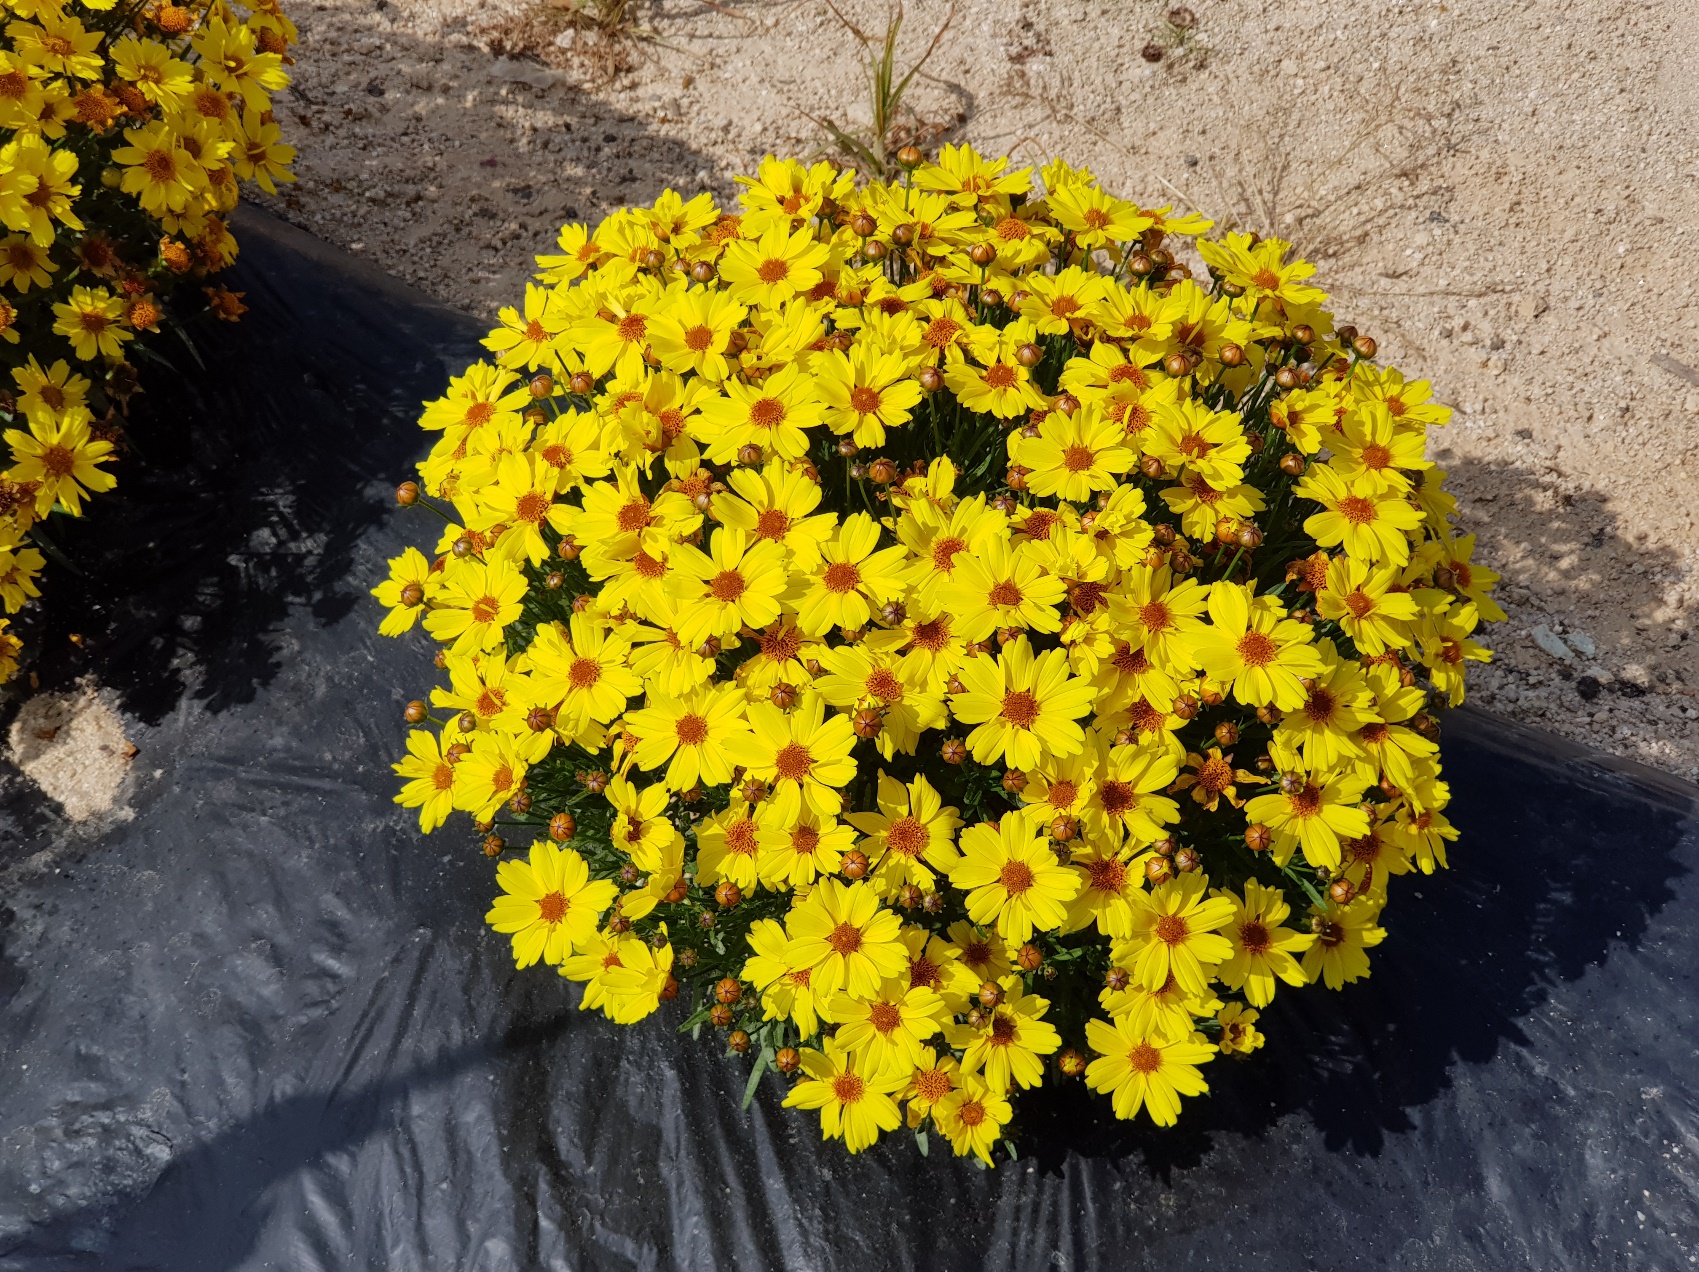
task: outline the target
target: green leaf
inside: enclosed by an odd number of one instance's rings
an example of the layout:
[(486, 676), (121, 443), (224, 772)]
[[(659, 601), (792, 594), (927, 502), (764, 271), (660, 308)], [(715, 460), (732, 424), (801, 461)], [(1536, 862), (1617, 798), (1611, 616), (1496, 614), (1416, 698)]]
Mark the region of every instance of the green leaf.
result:
[(742, 1110), (747, 1111), (753, 1099), (759, 1082), (773, 1054), (771, 1047), (764, 1044), (757, 1057), (746, 1085), (742, 1100)]
[(914, 1133), (917, 1148), (923, 1157), (929, 1157), (929, 1140), (927, 1132), (921, 1128), (917, 1128)]

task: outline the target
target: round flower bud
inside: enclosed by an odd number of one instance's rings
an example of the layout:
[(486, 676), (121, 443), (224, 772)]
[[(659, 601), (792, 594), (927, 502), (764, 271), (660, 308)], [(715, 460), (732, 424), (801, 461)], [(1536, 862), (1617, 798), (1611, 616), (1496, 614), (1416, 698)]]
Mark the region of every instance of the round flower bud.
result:
[(904, 224), (894, 228), (891, 234), (892, 242), (899, 246), (906, 247), (913, 243), (915, 230), (912, 225)]
[(590, 373), (581, 371), (572, 375), (569, 380), (569, 388), (573, 394), (581, 396), (588, 395), (594, 388), (594, 378)]
[(1155, 262), (1149, 256), (1141, 252), (1133, 255), (1128, 262), (1129, 272), (1139, 276), (1147, 275), (1153, 272), (1156, 267)]
[(941, 748), (941, 756), (947, 764), (958, 765), (964, 762), (967, 756), (967, 750), (965, 744), (956, 738), (946, 739)]
[(402, 483), (396, 488), (396, 503), (401, 506), (410, 506), (416, 503), (420, 497), (420, 489), (417, 483), (410, 480)]
[(669, 973), (659, 994), (659, 998), (663, 1001), (671, 1001), (677, 997), (680, 987), (679, 981)]
[(1022, 945), (1017, 952), (1016, 961), (1023, 970), (1031, 971), (1037, 968), (1043, 960), (1042, 951), (1035, 945), (1028, 943)]
[(723, 1004), (717, 1004), (710, 1010), (709, 1019), (713, 1026), (717, 1028), (726, 1028), (733, 1022), (734, 1014), (731, 1008)]
[(477, 717), (471, 712), (461, 712), (456, 719), (455, 728), (463, 734), (468, 734), (477, 730)]
[(1171, 707), (1172, 713), (1184, 720), (1194, 719), (1199, 709), (1199, 704), (1197, 699), (1189, 695), (1182, 694), (1176, 697)]
[(1214, 735), (1219, 744), (1225, 747), (1236, 744), (1240, 736), (1238, 727), (1234, 722), (1224, 721), (1217, 724), (1214, 730)]
[(728, 1004), (735, 1004), (741, 1000), (743, 992), (742, 985), (736, 978), (726, 977), (717, 982), (715, 988), (715, 998), (719, 1003)]
[(922, 908), (926, 913), (935, 915), (941, 912), (944, 907), (944, 899), (939, 892), (929, 892), (924, 895), (922, 901)]
[(970, 1029), (976, 1030), (981, 1029), (986, 1025), (989, 1019), (986, 1013), (977, 1007), (973, 1007), (969, 1012), (966, 1018), (966, 1022)]
[(1056, 398), (1053, 405), (1055, 410), (1066, 416), (1073, 416), (1079, 409), (1081, 404), (1079, 399), (1070, 393), (1063, 393)]
[(424, 598), (423, 586), (416, 582), (410, 582), (402, 588), (399, 597), (402, 604), (408, 607), (415, 607), (422, 603)]
[(406, 704), (403, 714), (405, 722), (411, 724), (416, 724), (424, 721), (428, 714), (427, 704), (421, 700), (412, 700)]
[(1019, 364), (1028, 368), (1036, 366), (1043, 359), (1043, 350), (1037, 344), (1027, 343), (1018, 347), (1016, 351), (1016, 359)]
[(906, 617), (906, 607), (899, 601), (886, 602), (881, 608), (880, 613), (881, 621), (890, 626), (895, 626), (901, 623)]
[(921, 890), (917, 885), (911, 883), (901, 886), (896, 896), (896, 904), (903, 909), (912, 909), (921, 904), (923, 897)]
[(881, 260), (888, 254), (889, 249), (885, 243), (875, 238), (864, 243), (860, 253), (866, 260), (877, 261)]
[(1086, 1057), (1077, 1049), (1070, 1047), (1063, 1050), (1058, 1057), (1058, 1066), (1064, 1076), (1072, 1078), (1078, 1077), (1085, 1072), (1087, 1065)]
[(553, 727), (555, 720), (555, 713), (551, 708), (539, 706), (531, 708), (527, 713), (526, 724), (533, 732), (544, 732)]
[(1189, 846), (1184, 846), (1175, 851), (1172, 858), (1175, 868), (1182, 873), (1193, 873), (1201, 867), (1201, 856), (1196, 849)]
[(1346, 905), (1356, 896), (1356, 889), (1350, 880), (1342, 877), (1333, 881), (1328, 888), (1328, 893), (1330, 900), (1339, 905)]
[(774, 1065), (782, 1073), (789, 1074), (795, 1072), (800, 1066), (801, 1060), (799, 1051), (795, 1048), (787, 1046), (778, 1050), (774, 1059)]
[(698, 926), (705, 930), (712, 930), (717, 922), (713, 911), (704, 910), (697, 917), (696, 921)]
[(1003, 774), (1002, 785), (1004, 790), (1011, 793), (1019, 793), (1025, 789), (1028, 779), (1024, 771), (1017, 769), (1009, 769)]
[(654, 270), (660, 269), (666, 262), (665, 254), (658, 249), (651, 248), (642, 253), (641, 262), (644, 268)]
[(552, 816), (549, 825), (549, 835), (555, 842), (565, 842), (573, 838), (576, 832), (576, 822), (572, 813), (563, 811)]
[(729, 909), (738, 905), (742, 899), (741, 889), (734, 883), (730, 881), (724, 881), (718, 885), (715, 891), (715, 900), (723, 909)]
[(855, 234), (860, 237), (865, 238), (875, 233), (877, 229), (877, 223), (873, 217), (864, 212), (856, 214), (851, 220), (850, 225)]
[(924, 391), (931, 393), (936, 392), (942, 388), (944, 383), (943, 376), (936, 368), (926, 367), (919, 372), (917, 379)]
[(920, 165), (923, 160), (922, 152), (915, 146), (911, 144), (903, 147), (898, 151), (897, 156), (898, 161), (903, 167), (912, 169)]
[(1139, 470), (1146, 478), (1154, 481), (1162, 478), (1165, 471), (1165, 465), (1159, 457), (1152, 455), (1145, 455), (1139, 462)]
[(1105, 976), (1105, 984), (1108, 989), (1118, 992), (1127, 988), (1131, 982), (1131, 975), (1127, 970), (1119, 967), (1112, 967)]
[(1175, 869), (1170, 859), (1158, 856), (1147, 859), (1145, 866), (1146, 879), (1154, 886), (1167, 882), (1175, 877)]
[(1275, 374), (1275, 382), (1282, 390), (1290, 390), (1298, 387), (1298, 379), (1296, 371), (1290, 367), (1282, 367)]
[(581, 549), (573, 536), (566, 536), (558, 544), (556, 550), (558, 556), (565, 560), (576, 560), (580, 554)]
[(751, 1043), (750, 1035), (742, 1029), (735, 1029), (728, 1034), (727, 1044), (730, 1050), (739, 1054), (744, 1054), (750, 1049)]
[(762, 452), (760, 447), (752, 443), (747, 443), (740, 447), (737, 453), (738, 462), (746, 466), (758, 465), (762, 457)]
[(1001, 987), (995, 981), (987, 981), (982, 983), (977, 995), (977, 999), (981, 1006), (988, 1010), (993, 1009), (1002, 1001), (1003, 995)]
[(975, 264), (981, 266), (987, 266), (995, 260), (997, 254), (995, 246), (988, 242), (981, 242), (973, 245), (969, 250), (969, 258)]
[(869, 868), (869, 861), (865, 854), (859, 850), (852, 850), (842, 855), (839, 870), (844, 877), (853, 881), (865, 877)]
[(1224, 516), (1217, 519), (1215, 526), (1215, 536), (1218, 541), (1224, 543), (1229, 543), (1237, 540), (1241, 523), (1236, 518)]
[(770, 690), (769, 697), (772, 704), (782, 710), (788, 710), (795, 705), (798, 696), (795, 686), (785, 682), (779, 682)]
[(1152, 850), (1161, 856), (1168, 857), (1173, 856), (1178, 846), (1177, 840), (1170, 834), (1156, 840), (1152, 845)]
[(999, 290), (987, 287), (982, 290), (980, 299), (982, 304), (988, 308), (998, 308), (1002, 306), (1003, 296)]
[(1282, 472), (1293, 477), (1301, 476), (1307, 469), (1307, 461), (1303, 455), (1295, 452), (1290, 452), (1282, 456), (1279, 465)]
[(740, 793), (746, 802), (752, 804), (758, 803), (766, 797), (767, 791), (766, 783), (760, 779), (750, 778), (740, 787)]
[(1364, 359), (1371, 359), (1375, 358), (1378, 348), (1377, 342), (1369, 336), (1357, 336), (1351, 343), (1353, 350)]
[(1247, 847), (1254, 852), (1261, 852), (1266, 851), (1272, 846), (1273, 836), (1271, 829), (1267, 825), (1260, 823), (1254, 823), (1248, 826), (1244, 834), (1244, 839)]
[(626, 862), (621, 867), (618, 873), (621, 881), (628, 886), (636, 883), (641, 874), (634, 863)]
[[(676, 904), (684, 899), (688, 894), (688, 883), (681, 877), (663, 898), (665, 904)], [(694, 959), (694, 951), (684, 951)], [(690, 966), (686, 962), (684, 966)]]
[(473, 555), (476, 549), (474, 544), (469, 537), (461, 536), (453, 542), (451, 549), (453, 555), (458, 558), (465, 558)]
[(494, 857), (499, 856), (506, 846), (503, 837), (498, 833), (492, 832), (483, 839), (482, 850), (487, 857)]
[(860, 708), (852, 716), (852, 730), (858, 738), (877, 738), (883, 727), (883, 720), (880, 712), (872, 708)]
[(1280, 793), (1289, 796), (1303, 791), (1309, 782), (1304, 774), (1294, 771), (1285, 771), (1280, 776), (1278, 785)]
[(1078, 833), (1079, 825), (1075, 819), (1064, 815), (1054, 819), (1049, 828), (1050, 837), (1059, 842), (1065, 843), (1075, 838)]
[(1284, 717), (1284, 713), (1277, 707), (1272, 704), (1265, 704), (1257, 708), (1257, 716), (1262, 723), (1270, 725), (1278, 724)]
[(1263, 533), (1255, 524), (1245, 523), (1241, 527), (1237, 536), (1238, 545), (1247, 550), (1253, 550), (1261, 545), (1263, 541)]
[(897, 471), (895, 464), (887, 458), (881, 458), (874, 461), (869, 470), (872, 480), (882, 485), (888, 485), (896, 479)]
[(715, 268), (709, 261), (698, 261), (692, 265), (689, 272), (692, 279), (699, 283), (708, 283), (715, 277)]
[(1222, 364), (1227, 367), (1236, 367), (1244, 363), (1244, 351), (1239, 345), (1231, 343), (1222, 344), (1219, 354), (1219, 358)]

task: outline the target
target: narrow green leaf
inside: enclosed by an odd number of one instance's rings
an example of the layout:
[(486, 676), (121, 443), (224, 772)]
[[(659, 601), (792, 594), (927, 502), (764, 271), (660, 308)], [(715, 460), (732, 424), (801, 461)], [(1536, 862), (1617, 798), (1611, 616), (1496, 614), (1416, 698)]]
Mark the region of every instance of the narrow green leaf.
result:
[(773, 1054), (771, 1046), (763, 1045), (754, 1064), (743, 1094), (742, 1109), (747, 1111), (754, 1097), (759, 1082)]
[(923, 1157), (929, 1156), (929, 1140), (927, 1132), (924, 1129), (918, 1128), (915, 1131), (915, 1139), (917, 1148)]

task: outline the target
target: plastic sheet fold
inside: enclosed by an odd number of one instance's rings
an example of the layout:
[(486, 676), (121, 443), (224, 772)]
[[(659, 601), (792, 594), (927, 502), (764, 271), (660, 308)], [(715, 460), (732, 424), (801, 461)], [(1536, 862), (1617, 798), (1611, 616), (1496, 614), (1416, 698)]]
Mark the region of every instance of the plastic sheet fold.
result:
[(820, 1142), (817, 1120), (782, 1108), (776, 1074), (741, 1111), (746, 1065), (674, 1034), (665, 1015), (626, 1030), (576, 1010), (576, 989), (540, 971), (518, 973), (480, 921), (493, 887), (489, 865), (466, 835), (424, 837), (391, 799), (402, 703), (425, 688), (420, 644), (379, 639), (364, 590), (421, 525), (389, 511), (389, 492), (421, 449), (416, 406), (477, 352), (479, 327), (278, 222), (244, 212), (238, 282), (252, 313), (167, 355), (206, 371), (151, 387), (137, 443), (150, 448), (65, 545), (84, 573), (55, 572), (40, 632), (44, 688), (95, 670), (121, 699), (139, 747), (122, 817), (73, 829), (18, 778), (0, 788), (0, 1270), (737, 1269), (1676, 1268), (1699, 1256), (1699, 820), (1693, 788), (1468, 710), (1448, 716), (1444, 746), (1462, 838), (1449, 873), (1398, 878), (1373, 977), (1340, 993), (1283, 990), (1266, 1017), (1267, 1048), (1245, 1063), (1221, 1058), (1173, 1131), (1119, 1123), (1077, 1083), (1020, 1099), (1023, 1158), (985, 1172), (895, 1134), (857, 1159)]

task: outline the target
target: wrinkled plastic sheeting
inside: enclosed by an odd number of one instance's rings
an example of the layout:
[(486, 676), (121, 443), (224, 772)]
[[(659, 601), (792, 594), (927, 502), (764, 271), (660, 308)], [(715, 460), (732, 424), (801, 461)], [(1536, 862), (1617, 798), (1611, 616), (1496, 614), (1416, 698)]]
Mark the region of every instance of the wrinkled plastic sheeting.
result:
[[(815, 1117), (783, 1109), (776, 1075), (740, 1110), (747, 1068), (671, 1031), (677, 1006), (630, 1030), (575, 1010), (576, 990), (540, 969), (518, 974), (480, 919), (493, 889), (490, 866), (463, 832), (423, 839), (391, 799), (401, 703), (425, 686), (425, 639), (384, 641), (360, 592), (427, 521), (386, 511), (387, 491), (421, 449), (415, 406), (475, 352), (477, 327), (282, 224), (245, 214), (240, 279), (253, 313), (206, 345), (207, 376), (150, 408), (189, 418), (170, 473), (137, 465), (88, 518), (88, 577), (56, 576), (48, 595), (128, 702), (141, 751), (127, 795), (134, 816), (76, 836), (15, 784), (0, 811), (5, 900), (0, 994), (0, 1269), (709, 1268), (883, 1269), (1668, 1267), (1688, 1264), (1699, 1240), (1695, 1127), (1699, 933), (1692, 868), (1699, 855), (1693, 789), (1474, 713), (1449, 717), (1444, 752), (1463, 838), (1448, 874), (1399, 878), (1373, 977), (1340, 993), (1283, 990), (1264, 1020), (1270, 1044), (1247, 1063), (1221, 1058), (1173, 1131), (1118, 1123), (1076, 1083), (1020, 1098), (1024, 1158), (985, 1172), (896, 1133), (856, 1159), (819, 1140)], [(85, 668), (68, 653), (42, 670), (64, 681)]]

